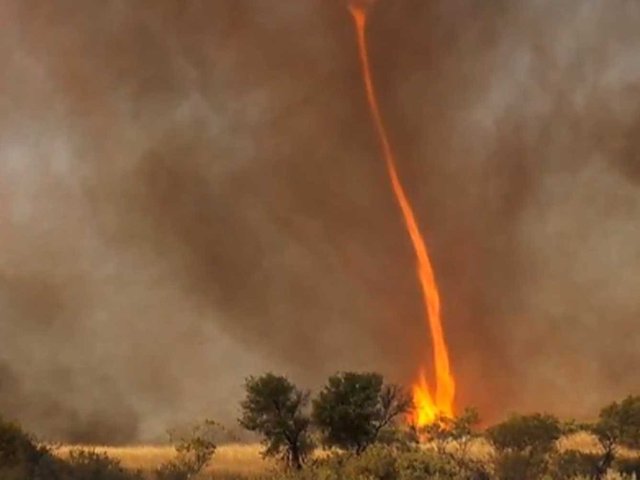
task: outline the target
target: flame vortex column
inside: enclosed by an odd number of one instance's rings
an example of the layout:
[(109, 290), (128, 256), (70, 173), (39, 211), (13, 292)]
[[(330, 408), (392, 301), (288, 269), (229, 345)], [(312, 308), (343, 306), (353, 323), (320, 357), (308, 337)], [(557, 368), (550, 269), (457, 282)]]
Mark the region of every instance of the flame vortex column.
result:
[(451, 369), (448, 350), (442, 326), (440, 294), (427, 248), (419, 228), (410, 202), (398, 175), (395, 157), (381, 115), (372, 79), (365, 34), (366, 26), (366, 11), (361, 2), (352, 1), (349, 8), (355, 23), (360, 61), (367, 98), (376, 133), (380, 142), (393, 192), (400, 207), (406, 228), (416, 255), (417, 271), (422, 291), (432, 341), (436, 382), (435, 399), (430, 392), (424, 367), (420, 369), (417, 381), (413, 384), (413, 395), (415, 410), (412, 421), (418, 426), (422, 426), (435, 420), (438, 415), (452, 417), (455, 392), (455, 382)]

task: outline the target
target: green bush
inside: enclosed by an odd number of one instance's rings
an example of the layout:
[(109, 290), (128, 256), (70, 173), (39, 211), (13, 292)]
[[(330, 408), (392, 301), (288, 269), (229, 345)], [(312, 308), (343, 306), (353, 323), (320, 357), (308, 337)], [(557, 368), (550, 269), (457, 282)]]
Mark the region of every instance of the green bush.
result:
[(420, 434), (434, 444), (437, 450), (443, 454), (451, 450), (449, 446), (455, 446), (455, 456), (457, 460), (465, 460), (468, 456), (468, 452), (472, 441), (479, 436), (477, 429), (480, 419), (478, 412), (472, 408), (466, 408), (461, 414), (451, 418), (443, 416), (439, 416), (435, 421), (419, 429)]
[(594, 478), (598, 473), (598, 468), (600, 455), (570, 450), (556, 455), (552, 462), (553, 478), (560, 480), (571, 479), (577, 477)]
[(542, 414), (534, 414), (530, 415), (514, 415), (507, 420), (488, 429), (487, 437), (492, 445), (499, 451), (524, 452), (530, 451), (542, 454), (548, 453), (555, 448), (555, 444), (562, 434), (562, 430), (558, 419), (554, 416)]
[(178, 461), (170, 461), (163, 464), (155, 470), (155, 476), (157, 480), (188, 480), (193, 474), (192, 470), (187, 466), (183, 464)]
[(61, 462), (52, 455), (47, 448), (38, 445), (33, 438), (22, 430), (17, 424), (5, 421), (0, 416), (0, 480), (27, 480), (38, 479), (54, 480), (60, 477), (59, 470)]
[(118, 460), (113, 459), (103, 453), (92, 450), (79, 449), (72, 450), (64, 468), (63, 480), (139, 480), (143, 478), (140, 472), (130, 471), (123, 468)]
[(501, 480), (537, 480), (550, 471), (550, 455), (555, 449), (556, 442), (560, 438), (562, 431), (559, 420), (551, 415), (534, 414), (532, 415), (515, 415), (507, 420), (488, 429), (486, 433), (488, 441), (494, 446), (496, 453), (494, 460), (495, 476)]
[(528, 452), (512, 450), (504, 451), (497, 454), (494, 460), (494, 470), (495, 478), (499, 480), (537, 480), (542, 478), (548, 472), (549, 468), (548, 462), (546, 456), (538, 452)]
[(434, 451), (415, 448), (409, 451), (396, 449), (385, 445), (375, 444), (359, 455), (352, 453), (339, 453), (316, 461), (307, 468), (284, 477), (288, 480), (471, 480), (484, 479), (487, 477), (476, 477), (475, 473), (460, 466), (449, 457), (441, 455)]
[(615, 470), (625, 475), (631, 476), (635, 476), (636, 479), (640, 479), (640, 457), (633, 457), (631, 458), (621, 458), (616, 460), (613, 465)]
[(399, 478), (398, 459), (398, 455), (390, 448), (380, 445), (375, 445), (358, 456), (351, 456), (344, 466), (344, 472), (347, 477), (352, 478), (378, 480), (394, 480)]
[(157, 480), (186, 480), (193, 477), (201, 472), (211, 460), (217, 448), (215, 440), (216, 430), (221, 427), (216, 423), (210, 420), (207, 420), (202, 423), (194, 426), (187, 434), (181, 435), (169, 435), (172, 441), (177, 454), (176, 458), (162, 465), (155, 472)]
[(407, 452), (399, 456), (398, 461), (398, 480), (447, 479), (471, 479), (473, 475), (472, 471), (467, 470), (466, 466), (456, 462), (452, 457), (440, 454), (434, 451), (416, 449), (411, 452)]
[(137, 472), (130, 472), (121, 467), (119, 462), (110, 458), (103, 454), (87, 450), (73, 450), (66, 461), (61, 460), (54, 456), (46, 447), (38, 445), (34, 439), (20, 428), (17, 424), (7, 422), (0, 420), (0, 480), (137, 480), (143, 477)]
[(0, 466), (9, 467), (24, 463), (34, 463), (41, 454), (32, 439), (16, 424), (4, 421), (0, 418)]

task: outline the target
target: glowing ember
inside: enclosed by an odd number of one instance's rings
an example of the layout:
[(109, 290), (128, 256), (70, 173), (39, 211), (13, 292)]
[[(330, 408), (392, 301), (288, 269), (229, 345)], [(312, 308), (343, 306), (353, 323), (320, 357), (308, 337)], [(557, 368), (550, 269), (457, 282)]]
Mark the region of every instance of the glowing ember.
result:
[(455, 383), (451, 370), (448, 351), (442, 326), (440, 297), (428, 251), (420, 231), (412, 208), (398, 175), (395, 157), (380, 112), (372, 80), (365, 34), (367, 7), (371, 2), (363, 0), (352, 0), (349, 6), (356, 28), (359, 53), (367, 98), (376, 132), (380, 142), (394, 194), (400, 207), (406, 228), (416, 255), (418, 276), (422, 290), (428, 324), (432, 338), (436, 385), (434, 398), (428, 384), (424, 368), (420, 370), (418, 377), (413, 386), (413, 396), (415, 411), (411, 419), (412, 423), (419, 427), (432, 422), (440, 415), (451, 417), (453, 413), (453, 408), (455, 393)]

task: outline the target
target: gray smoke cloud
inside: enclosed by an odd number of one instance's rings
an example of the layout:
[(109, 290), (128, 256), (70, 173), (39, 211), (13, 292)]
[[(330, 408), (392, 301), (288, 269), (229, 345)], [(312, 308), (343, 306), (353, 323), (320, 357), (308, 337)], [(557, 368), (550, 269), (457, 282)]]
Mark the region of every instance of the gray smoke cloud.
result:
[[(313, 389), (336, 369), (377, 369), (396, 381), (410, 382), (430, 352), (412, 252), (391, 194), (362, 91), (354, 33), (344, 2), (113, 0), (103, 2), (6, 0), (0, 2), (0, 87), (0, 374), (0, 411), (45, 437), (69, 441), (122, 442), (159, 439), (167, 427), (205, 415), (233, 424), (244, 376), (269, 370), (283, 372)], [(399, 169), (423, 227), (443, 293), (446, 326), (462, 405), (475, 404), (489, 421), (513, 410), (549, 410), (562, 415), (589, 416), (603, 403), (639, 388), (630, 372), (639, 364), (640, 200), (640, 33), (640, 6), (627, 0), (577, 1), (378, 0), (370, 10), (368, 43), (382, 108), (399, 158)]]

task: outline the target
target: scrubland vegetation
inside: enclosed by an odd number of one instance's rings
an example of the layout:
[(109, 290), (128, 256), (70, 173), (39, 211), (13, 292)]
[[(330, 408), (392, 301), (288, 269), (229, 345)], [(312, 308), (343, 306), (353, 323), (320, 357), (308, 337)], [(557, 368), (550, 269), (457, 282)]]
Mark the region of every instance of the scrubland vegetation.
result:
[(406, 416), (412, 407), (409, 396), (400, 386), (387, 384), (378, 374), (342, 373), (330, 378), (325, 387), (314, 398), (284, 377), (269, 374), (247, 379), (238, 424), (262, 437), (262, 445), (217, 445), (215, 431), (221, 426), (209, 420), (178, 436), (172, 435), (173, 447), (91, 448), (50, 447), (39, 443), (16, 424), (0, 419), (0, 480), (176, 480), (199, 479), (328, 480), (444, 480), (625, 479), (640, 478), (640, 397), (632, 396), (604, 407), (595, 421), (590, 423), (564, 422), (548, 414), (514, 415), (500, 423), (481, 430), (477, 411), (466, 409), (455, 418), (443, 418), (423, 428), (406, 426)]

